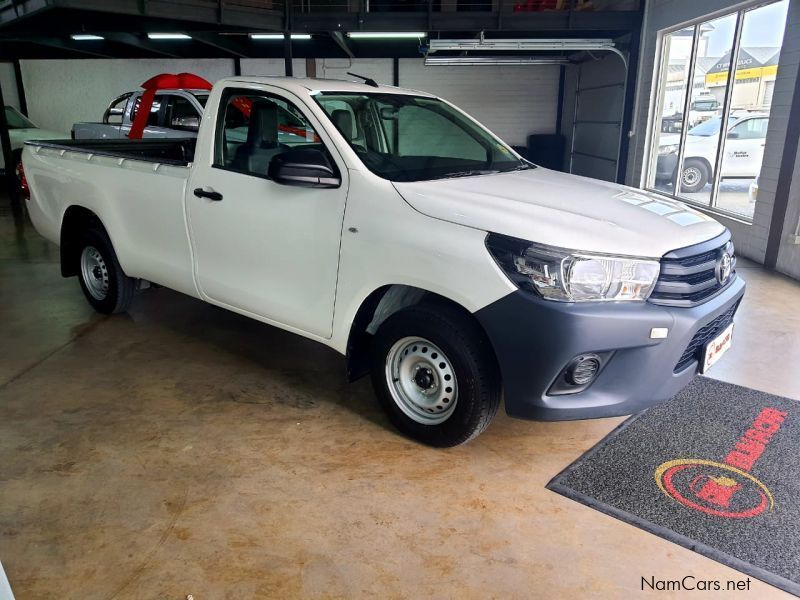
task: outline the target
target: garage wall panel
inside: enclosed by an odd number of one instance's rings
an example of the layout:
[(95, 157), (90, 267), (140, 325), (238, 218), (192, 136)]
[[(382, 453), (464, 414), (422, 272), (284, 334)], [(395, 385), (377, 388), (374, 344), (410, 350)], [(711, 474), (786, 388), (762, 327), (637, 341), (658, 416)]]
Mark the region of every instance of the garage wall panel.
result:
[(348, 71), (370, 78), (383, 85), (393, 85), (393, 63), (392, 59), (342, 59), (328, 59), (317, 59), (317, 73), (319, 77), (324, 78), (357, 81), (357, 79), (347, 74)]
[(99, 121), (110, 100), (121, 93), (139, 89), (142, 82), (159, 73), (192, 72), (205, 78), (213, 83), (220, 78), (233, 75), (234, 71), (233, 61), (229, 59), (151, 59), (143, 60), (121, 59), (94, 59), (90, 60), (23, 60), (21, 65), (30, 117), (40, 127), (62, 132), (68, 135), (74, 123), (82, 121)]
[(526, 66), (488, 66), (426, 67), (421, 59), (400, 59), (400, 86), (433, 93), (452, 102), (480, 121), (507, 143), (515, 145), (526, 145), (528, 134), (551, 134), (556, 132), (559, 72), (558, 65)]
[[(251, 59), (243, 58), (241, 61), (241, 71), (242, 75), (270, 76), (285, 76), (285, 62), (283, 58), (275, 59)], [(305, 59), (295, 59), (292, 61), (293, 77), (306, 77), (306, 72)]]
[(18, 109), (20, 108), (18, 93), (14, 71), (13, 64), (5, 62), (0, 62), (0, 84), (2, 87), (3, 96), (5, 103)]
[(569, 163), (572, 173), (612, 181), (617, 179), (617, 164), (620, 145), (620, 131), (624, 98), (624, 85), (626, 70), (620, 58), (615, 55), (607, 54), (598, 60), (587, 60), (570, 69), (572, 79), (571, 96), (565, 95), (565, 104), (571, 102), (569, 129), (566, 133), (572, 159)]

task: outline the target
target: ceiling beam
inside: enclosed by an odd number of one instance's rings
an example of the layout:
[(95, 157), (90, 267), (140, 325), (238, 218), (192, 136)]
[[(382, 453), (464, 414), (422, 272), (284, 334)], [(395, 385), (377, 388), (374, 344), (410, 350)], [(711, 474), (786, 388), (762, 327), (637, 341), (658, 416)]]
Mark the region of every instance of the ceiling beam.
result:
[(222, 36), (214, 33), (190, 31), (192, 32), (187, 31), (183, 32), (190, 36), (195, 40), (203, 44), (228, 53), (236, 57), (243, 58), (249, 58), (248, 54), (243, 46), (232, 40), (227, 38), (231, 36)]
[(108, 40), (114, 42), (130, 46), (166, 57), (171, 58), (182, 58), (181, 56), (167, 51), (159, 44), (153, 43), (145, 37), (123, 32), (111, 32), (99, 34)]
[(331, 37), (334, 41), (345, 53), (350, 59), (354, 59), (355, 57), (354, 53), (347, 42), (345, 38), (343, 33), (339, 31), (333, 31), (329, 33)]

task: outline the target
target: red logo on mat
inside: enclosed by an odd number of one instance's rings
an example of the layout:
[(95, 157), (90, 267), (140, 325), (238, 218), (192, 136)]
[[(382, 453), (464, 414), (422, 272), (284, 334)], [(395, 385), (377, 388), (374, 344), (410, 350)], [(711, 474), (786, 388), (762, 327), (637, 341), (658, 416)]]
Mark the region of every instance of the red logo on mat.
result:
[(754, 517), (774, 508), (774, 497), (768, 488), (750, 472), (763, 453), (768, 444), (779, 430), (788, 414), (775, 408), (763, 408), (744, 434), (721, 462), (702, 459), (675, 459), (662, 464), (655, 470), (655, 480), (660, 489), (668, 496), (686, 506), (709, 515), (738, 519)]

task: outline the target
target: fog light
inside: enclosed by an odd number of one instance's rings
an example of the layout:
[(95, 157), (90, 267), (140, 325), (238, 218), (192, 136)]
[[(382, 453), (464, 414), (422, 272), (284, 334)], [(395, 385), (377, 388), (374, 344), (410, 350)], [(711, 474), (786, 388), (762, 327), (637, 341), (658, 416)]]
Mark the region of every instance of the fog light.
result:
[(590, 383), (595, 377), (599, 371), (601, 364), (600, 357), (594, 354), (587, 354), (575, 358), (568, 367), (566, 371), (567, 381), (573, 385), (584, 386)]

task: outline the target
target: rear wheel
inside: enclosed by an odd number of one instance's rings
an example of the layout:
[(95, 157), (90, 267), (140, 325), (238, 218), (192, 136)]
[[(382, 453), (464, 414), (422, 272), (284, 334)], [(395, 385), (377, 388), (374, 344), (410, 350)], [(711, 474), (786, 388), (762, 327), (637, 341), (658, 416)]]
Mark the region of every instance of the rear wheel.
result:
[(699, 160), (689, 159), (685, 161), (681, 175), (680, 188), (682, 192), (693, 193), (701, 191), (706, 185), (709, 179), (709, 173), (705, 164)]
[(379, 400), (392, 423), (404, 434), (428, 445), (446, 447), (462, 444), (474, 438), (484, 430), (497, 412), (501, 394), (500, 378), (495, 359), (485, 335), (469, 316), (452, 307), (435, 305), (418, 305), (398, 312), (388, 318), (377, 332), (372, 355), (372, 382)]
[(107, 234), (101, 229), (91, 229), (84, 232), (81, 236), (78, 273), (80, 284), (86, 298), (95, 310), (101, 313), (108, 314), (124, 312), (129, 307), (136, 289), (136, 280), (125, 275), (117, 260), (116, 255)]

